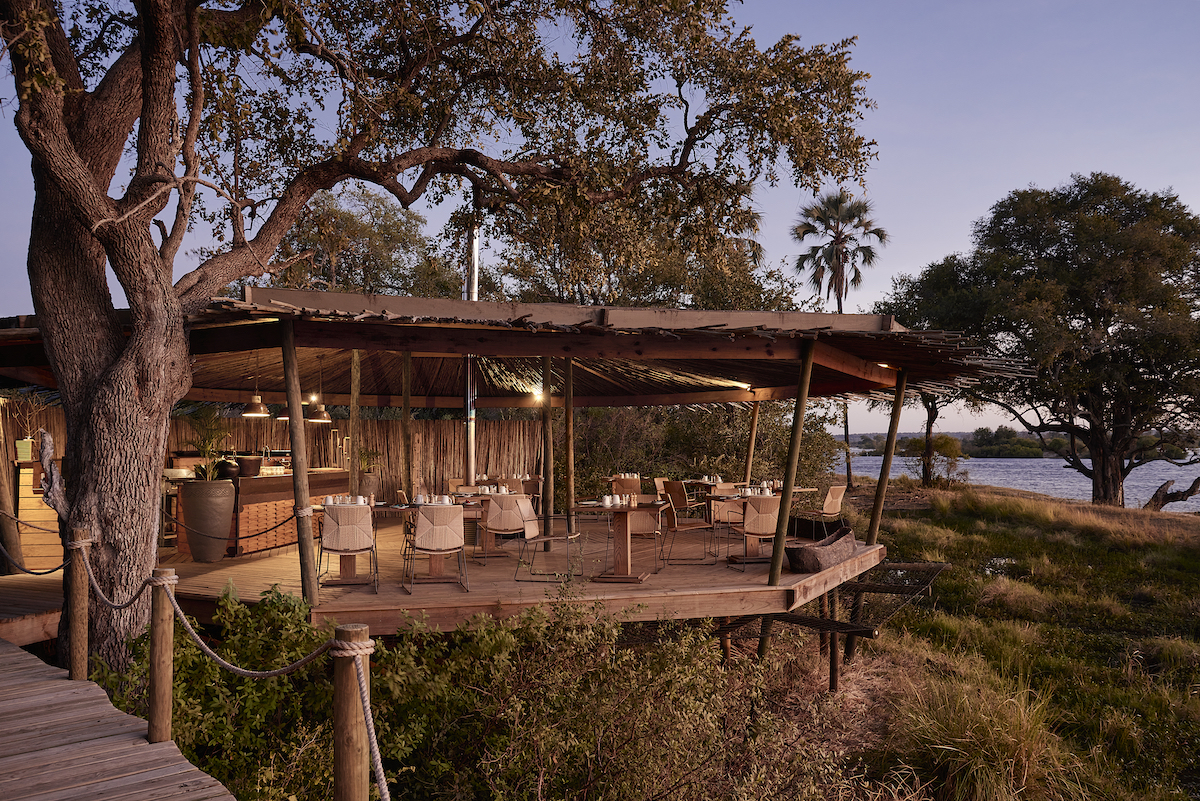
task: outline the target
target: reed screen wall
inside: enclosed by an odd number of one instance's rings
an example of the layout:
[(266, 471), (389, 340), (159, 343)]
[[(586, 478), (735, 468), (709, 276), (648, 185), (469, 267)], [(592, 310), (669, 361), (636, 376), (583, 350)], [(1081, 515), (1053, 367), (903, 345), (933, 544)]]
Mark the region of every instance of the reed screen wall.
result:
[[(478, 472), (492, 476), (540, 473), (542, 453), (541, 423), (536, 420), (477, 421), (476, 446)], [(413, 441), (414, 486), (417, 492), (447, 492), (449, 478), (462, 478), (465, 425), (461, 420), (413, 420), (410, 424)], [(359, 420), (360, 449), (379, 453), (375, 460), (382, 484), (382, 500), (395, 501), (397, 490), (403, 488), (404, 452), (401, 421), (392, 420)], [(289, 451), (287, 424), (271, 418), (251, 419), (236, 417), (224, 419), (229, 436), (222, 447), (230, 453), (258, 453), (264, 448)], [(336, 418), (331, 426), (305, 425), (309, 465), (314, 467), (349, 466), (343, 442), (348, 432), (348, 420)], [(56, 455), (61, 457), (66, 436), (65, 421), (61, 408), (53, 407), (38, 413), (36, 425), (49, 431), (55, 439)], [(168, 436), (168, 453), (194, 451), (190, 426), (185, 418), (171, 418)], [(16, 425), (5, 407), (3, 431), (4, 450), (10, 460), (15, 458)]]

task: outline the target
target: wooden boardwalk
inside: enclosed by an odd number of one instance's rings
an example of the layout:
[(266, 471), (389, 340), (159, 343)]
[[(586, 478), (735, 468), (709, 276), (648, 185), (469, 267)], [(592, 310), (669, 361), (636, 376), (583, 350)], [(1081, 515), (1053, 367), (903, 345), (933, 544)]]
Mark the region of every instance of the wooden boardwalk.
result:
[(70, 681), (65, 670), (53, 668), (13, 645), (0, 640), (0, 798), (10, 801), (153, 801), (160, 798), (175, 801), (207, 801), (213, 799), (233, 801), (233, 797), (219, 782), (199, 770), (184, 758), (173, 742), (151, 744), (146, 741), (147, 722), (114, 709), (104, 691), (93, 682)]

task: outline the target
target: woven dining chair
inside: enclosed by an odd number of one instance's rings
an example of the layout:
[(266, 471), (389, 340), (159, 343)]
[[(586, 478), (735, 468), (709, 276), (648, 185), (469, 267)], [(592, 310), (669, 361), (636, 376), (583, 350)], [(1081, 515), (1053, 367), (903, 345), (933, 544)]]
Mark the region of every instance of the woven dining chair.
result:
[(440, 558), (453, 553), (458, 553), (459, 574), (454, 577), (424, 577), (421, 582), (440, 582), (457, 583), (469, 592), (469, 583), (466, 568), (464, 527), (463, 522), (463, 507), (459, 505), (423, 505), (418, 510), (415, 531), (407, 541), (404, 556), (404, 573), (401, 579), (408, 578), (410, 583), (405, 589), (411, 594), (417, 582), (416, 571), (416, 555), (421, 554), (434, 558)]
[(326, 505), (322, 522), (320, 552), (318, 563), (323, 566), (318, 575), (323, 576), (329, 572), (328, 559), (330, 555), (345, 556), (356, 556), (360, 554), (369, 554), (369, 574), (368, 583), (372, 583), (378, 593), (378, 562), (371, 507), (364, 505)]
[[(760, 554), (762, 543), (775, 537), (781, 498), (774, 495), (757, 495), (746, 498), (743, 523), (731, 526), (731, 531), (741, 536), (743, 543), (743, 553), (737, 561), (741, 563), (741, 570), (745, 571), (745, 564), (749, 562), (769, 562), (771, 557)], [(760, 552), (754, 555), (749, 554), (752, 539)], [(733, 567), (736, 563), (731, 553), (727, 559), (728, 566)], [(733, 548), (731, 538), (729, 548)]]
[[(473, 559), (480, 553), (479, 544), (483, 534), (494, 535), (522, 535), (525, 531), (525, 521), (518, 506), (518, 500), (525, 497), (524, 495), (504, 494), (494, 494), (485, 497), (483, 501), (483, 512), (479, 522), (480, 535), (476, 537), (473, 553)], [(488, 552), (483, 551), (483, 561), (486, 565)]]

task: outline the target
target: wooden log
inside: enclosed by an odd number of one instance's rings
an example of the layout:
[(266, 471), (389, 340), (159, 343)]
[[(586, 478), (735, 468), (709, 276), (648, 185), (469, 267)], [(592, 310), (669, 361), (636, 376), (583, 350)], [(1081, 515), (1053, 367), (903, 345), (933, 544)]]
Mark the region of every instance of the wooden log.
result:
[(573, 358), (566, 358), (565, 363), (565, 387), (564, 410), (565, 417), (566, 507), (568, 511), (567, 527), (568, 533), (574, 533), (576, 525), (576, 518), (573, 509), (575, 505), (575, 458), (573, 425), (574, 421), (573, 403), (574, 389), (573, 385), (574, 375), (574, 362)]
[[(286, 319), (282, 322), (283, 330), (282, 345), (285, 380), (287, 388), (289, 416), (289, 432), (292, 454), (293, 497), (297, 508), (309, 507), (308, 463), (299, 372), (292, 320)], [(302, 592), (306, 601), (314, 607), (319, 605), (319, 588), (316, 569), (311, 516), (298, 514), (296, 522), (300, 560)]]
[(351, 353), (350, 394), (348, 432), (350, 442), (349, 467), (349, 491), (351, 495), (359, 495), (360, 438), (359, 411), (361, 380), (361, 350), (355, 349)]
[(748, 484), (752, 479), (752, 468), (755, 450), (757, 428), (760, 406), (760, 401), (755, 400), (752, 405), (752, 411), (747, 446), (747, 451), (745, 459), (744, 481)]
[[(89, 559), (90, 547), (87, 543), (71, 552), (73, 556), (65, 574), (68, 578), (67, 601), (69, 621), (69, 676), (72, 681), (86, 681), (88, 677), (88, 622), (89, 582), (84, 561)], [(90, 540), (90, 531), (86, 529), (73, 529), (72, 538), (74, 542), (86, 542)]]
[[(167, 594), (173, 591), (169, 585), (155, 585), (152, 589), (148, 729), (147, 739), (151, 743), (167, 742), (172, 738), (173, 652), (174, 612)], [(152, 576), (168, 578), (176, 576), (174, 568), (155, 568)]]
[[(369, 793), (369, 747), (354, 657), (334, 656), (334, 801), (367, 801)], [(335, 640), (358, 643), (369, 640), (369, 626), (362, 624), (347, 624), (336, 627)], [(369, 671), (369, 659), (363, 658), (364, 672)]]

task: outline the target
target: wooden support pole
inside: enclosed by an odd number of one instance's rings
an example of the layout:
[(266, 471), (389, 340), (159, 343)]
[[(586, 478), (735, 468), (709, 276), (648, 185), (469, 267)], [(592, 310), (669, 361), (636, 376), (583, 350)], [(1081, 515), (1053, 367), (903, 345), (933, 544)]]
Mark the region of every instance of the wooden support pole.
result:
[(351, 495), (358, 495), (360, 484), (359, 468), (360, 460), (359, 406), (361, 383), (361, 350), (355, 348), (351, 353), (349, 418), (347, 431), (350, 443), (350, 451), (348, 455), (349, 467), (349, 491)]
[[(68, 579), (67, 598), (70, 648), (69, 659), (69, 676), (71, 680), (84, 681), (88, 678), (89, 622), (89, 583), (85, 561), (90, 558), (90, 544), (84, 544), (80, 548), (72, 550), (73, 557), (66, 573)], [(72, 531), (72, 541), (87, 543), (90, 539), (90, 530), (77, 528)]]
[(789, 450), (773, 546), (768, 585), (777, 586), (780, 582), (794, 486), (797, 473), (806, 407), (810, 385), (815, 346), (815, 340), (805, 340), (802, 349), (802, 360), (795, 403)]
[[(838, 633), (832, 629), (829, 633), (829, 686), (830, 692), (837, 692), (839, 683), (839, 672)], [(828, 593), (829, 601), (829, 617), (831, 621), (835, 621), (837, 617), (838, 590), (835, 585)]]
[(866, 545), (875, 545), (877, 541), (884, 503), (897, 439), (901, 413), (905, 395), (907, 379), (907, 369), (901, 369), (899, 373), (894, 393), (893, 404), (883, 461), (875, 495), (871, 518), (866, 541)]
[(553, 463), (554, 459), (552, 427), (552, 393), (551, 372), (552, 362), (551, 357), (546, 356), (542, 358), (543, 397), (542, 416), (543, 442), (543, 480), (541, 506), (544, 534), (552, 533), (553, 518), (554, 476)]
[[(894, 452), (897, 440), (901, 413), (903, 406), (907, 381), (907, 369), (900, 369), (895, 387), (889, 427), (880, 474), (877, 482), (871, 518), (866, 539), (866, 545), (877, 545), (878, 536)], [(858, 638), (854, 635), (847, 635), (845, 643), (845, 661), (851, 661), (855, 657)], [(856, 593), (852, 608), (851, 621), (856, 623), (860, 621), (863, 607), (863, 593)]]
[(752, 468), (755, 451), (757, 427), (760, 408), (760, 401), (754, 401), (752, 405), (752, 409), (745, 462), (744, 480), (748, 485), (752, 479)]
[[(148, 742), (155, 743), (170, 741), (172, 736), (173, 658), (174, 610), (167, 594), (173, 591), (171, 585), (154, 585), (152, 589), (149, 692), (148, 705)], [(155, 577), (171, 578), (175, 576), (174, 568), (155, 568), (151, 574)]]
[[(573, 428), (574, 415), (573, 398), (573, 386), (574, 362), (572, 358), (566, 358), (565, 363), (565, 386), (564, 395), (566, 466), (566, 510), (572, 510), (575, 505), (575, 458)], [(575, 531), (576, 520), (573, 512), (568, 511), (567, 527), (569, 534)]]
[(403, 357), (402, 384), (403, 402), (401, 423), (404, 454), (403, 485), (409, 503), (413, 500), (415, 492), (415, 473), (413, 465), (413, 458), (411, 412), (412, 352), (404, 352)]
[[(368, 739), (354, 656), (334, 656), (334, 696), (333, 700), (334, 750), (334, 801), (367, 801), (370, 787), (370, 756)], [(335, 628), (335, 640), (347, 642), (366, 642), (369, 638), (369, 627), (365, 624), (346, 624)], [(369, 693), (369, 659), (363, 658), (364, 671), (367, 675)]]
[(310, 514), (298, 514), (296, 520), (298, 549), (300, 557), (301, 585), (304, 599), (313, 607), (319, 606), (319, 587), (316, 570), (309, 485), (307, 448), (304, 427), (305, 423), (303, 409), (293, 321), (288, 317), (282, 321), (282, 353), (289, 414), (289, 438), (291, 451), (294, 504), (297, 510), (310, 509)]

